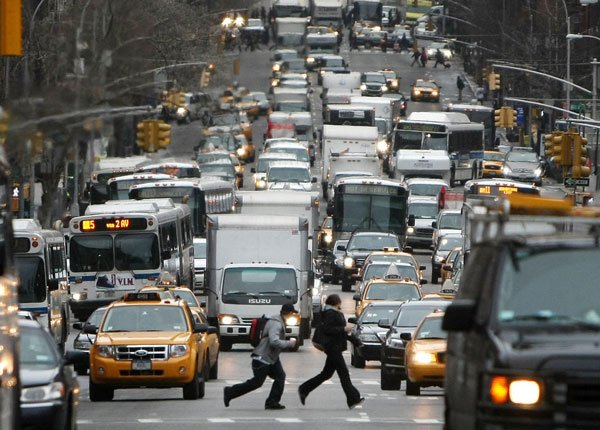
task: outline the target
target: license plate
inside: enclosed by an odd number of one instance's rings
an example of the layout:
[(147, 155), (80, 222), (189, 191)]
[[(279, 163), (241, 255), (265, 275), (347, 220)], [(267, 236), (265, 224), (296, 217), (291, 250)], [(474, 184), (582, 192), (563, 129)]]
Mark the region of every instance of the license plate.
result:
[(132, 363), (132, 370), (151, 370), (152, 366), (152, 364), (150, 360), (133, 360)]

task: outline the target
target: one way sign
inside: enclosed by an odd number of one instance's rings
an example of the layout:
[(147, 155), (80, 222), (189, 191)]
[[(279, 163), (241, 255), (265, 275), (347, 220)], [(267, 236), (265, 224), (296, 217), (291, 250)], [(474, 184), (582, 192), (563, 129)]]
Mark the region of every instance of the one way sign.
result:
[(564, 186), (569, 188), (590, 186), (589, 185), (589, 178), (577, 178), (568, 177), (564, 178)]

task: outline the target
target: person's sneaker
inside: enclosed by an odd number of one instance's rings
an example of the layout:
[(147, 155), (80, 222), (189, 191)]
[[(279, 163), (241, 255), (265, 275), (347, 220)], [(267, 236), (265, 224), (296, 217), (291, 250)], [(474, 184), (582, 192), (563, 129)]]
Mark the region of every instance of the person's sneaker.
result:
[(362, 404), (365, 400), (364, 396), (363, 398), (362, 396), (358, 401), (351, 405), (349, 405), (349, 409), (353, 409)]
[(230, 399), (231, 401), (230, 392), (230, 387), (224, 387), (223, 392), (223, 398), (225, 407), (229, 407)]
[(307, 395), (303, 393), (302, 392), (299, 387), (298, 392), (299, 398), (302, 405), (305, 405), (305, 402)]
[(285, 406), (281, 404), (277, 403), (273, 404), (267, 404), (265, 405), (265, 409), (270, 410), (280, 410), (285, 409)]

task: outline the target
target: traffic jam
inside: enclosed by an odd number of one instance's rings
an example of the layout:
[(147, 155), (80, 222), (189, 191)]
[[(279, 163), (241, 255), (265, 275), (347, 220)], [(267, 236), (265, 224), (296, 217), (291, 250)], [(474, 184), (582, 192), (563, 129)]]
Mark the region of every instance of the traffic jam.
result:
[[(447, 7), (428, 2), (421, 19), (402, 15), (399, 5), (381, 0), (276, 0), (265, 7), (221, 13), (219, 41), (227, 55), (238, 56), (233, 78), (217, 88), (165, 90), (154, 115), (138, 121), (134, 134), (138, 156), (97, 158), (82, 192), (79, 214), (68, 214), (49, 228), (34, 218), (3, 218), (0, 241), (5, 252), (0, 283), (0, 428), (6, 429), (138, 428), (189, 427), (200, 424), (211, 427), (310, 425), (468, 430), (598, 428), (600, 399), (600, 289), (600, 210), (585, 187), (589, 173), (585, 136), (573, 128), (545, 135), (545, 152), (506, 137), (515, 110), (444, 97), (450, 90), (436, 80), (454, 64), (453, 40), (436, 37), (435, 17)], [(344, 316), (340, 365), (322, 339), (333, 306)], [(260, 86), (247, 87), (239, 69), (257, 52), (270, 63)], [(353, 68), (357, 55), (403, 55), (403, 67), (381, 66)], [(169, 152), (180, 130), (201, 131), (176, 157)], [(323, 364), (321, 395), (302, 391)], [(240, 399), (243, 385), (262, 378), (252, 389), (259, 393)], [(405, 67), (413, 73), (413, 62), (421, 75), (408, 83)], [(443, 66), (433, 76), (426, 67), (427, 60)], [(349, 378), (361, 394), (351, 401)], [(211, 63), (204, 84), (219, 73)], [(282, 323), (276, 339), (272, 321)], [(563, 172), (564, 184), (554, 178), (555, 171)]]

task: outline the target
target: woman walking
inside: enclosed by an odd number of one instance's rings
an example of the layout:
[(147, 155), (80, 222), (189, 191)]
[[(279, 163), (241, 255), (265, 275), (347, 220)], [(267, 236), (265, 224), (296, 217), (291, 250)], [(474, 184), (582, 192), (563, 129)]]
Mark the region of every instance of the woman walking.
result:
[(347, 349), (348, 333), (352, 328), (346, 325), (346, 320), (341, 310), (341, 300), (338, 294), (331, 294), (326, 300), (324, 309), (321, 314), (323, 332), (325, 336), (326, 340), (323, 344), (324, 351), (327, 356), (323, 370), (319, 374), (300, 385), (298, 391), (301, 403), (304, 405), (307, 396), (315, 389), (324, 382), (332, 377), (335, 371), (337, 372), (346, 397), (348, 407), (352, 409), (362, 403), (364, 399), (353, 385), (350, 379), (349, 372), (342, 354)]

